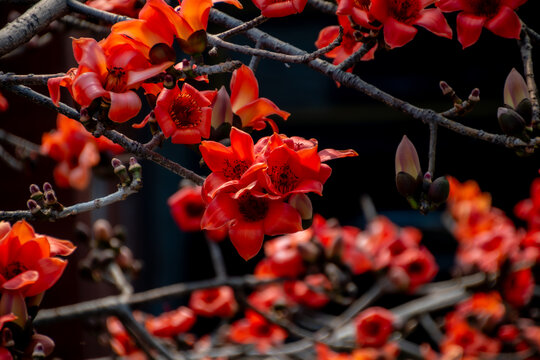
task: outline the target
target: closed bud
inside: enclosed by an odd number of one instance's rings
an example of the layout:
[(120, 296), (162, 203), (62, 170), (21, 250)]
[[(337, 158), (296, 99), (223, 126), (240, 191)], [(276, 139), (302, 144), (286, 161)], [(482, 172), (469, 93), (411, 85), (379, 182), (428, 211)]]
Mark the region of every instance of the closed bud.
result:
[(526, 124), (530, 124), (532, 119), (533, 113), (532, 103), (530, 99), (529, 98), (525, 98), (519, 103), (515, 109), (518, 114), (521, 115), (524, 120), (525, 120)]
[(448, 180), (444, 177), (439, 177), (432, 182), (430, 186), (427, 194), (428, 198), (432, 203), (439, 204), (443, 203), (448, 197), (450, 188)]
[(39, 343), (38, 343), (33, 347), (32, 358), (34, 360), (40, 360), (45, 358), (45, 350), (43, 344)]
[(42, 359), (50, 355), (53, 351), (55, 346), (54, 341), (50, 338), (44, 335), (40, 334), (33, 334), (30, 343), (25, 351), (25, 355), (30, 355), (36, 359)]
[(503, 95), (504, 97), (504, 103), (514, 109), (516, 109), (519, 103), (524, 99), (529, 97), (529, 93), (527, 85), (524, 79), (521, 75), (517, 70), (513, 68), (507, 77), (505, 82)]
[(309, 263), (313, 263), (317, 261), (321, 254), (321, 250), (319, 246), (318, 246), (313, 242), (311, 241), (303, 243), (299, 243), (297, 247), (303, 260)]
[(31, 184), (29, 188), (29, 189), (31, 196), (35, 194), (36, 193), (41, 193), (41, 191), (38, 185), (34, 184)]
[(111, 159), (111, 163), (113, 167), (115, 175), (117, 175), (120, 180), (122, 186), (127, 186), (131, 183), (131, 179), (126, 168), (119, 159), (115, 158)]
[(149, 57), (150, 61), (153, 65), (157, 65), (167, 61), (176, 61), (176, 55), (173, 49), (168, 45), (164, 43), (158, 43), (151, 48), (149, 52)]
[(439, 85), (442, 92), (445, 96), (450, 94), (454, 91), (453, 90), (445, 81), (440, 81)]
[(91, 116), (90, 116), (87, 108), (81, 108), (80, 113), (79, 121), (84, 125), (88, 123), (91, 119)]
[(23, 330), (28, 320), (28, 314), (25, 300), (20, 291), (5, 291), (0, 298), (0, 316), (10, 314), (16, 315), (16, 319), (12, 320), (12, 323), (17, 324)]
[(43, 185), (43, 192), (52, 191), (53, 189), (51, 184), (47, 182), (46, 181)]
[(189, 55), (201, 54), (206, 48), (207, 44), (207, 35), (205, 30), (201, 29), (191, 34), (187, 40), (181, 39), (177, 39), (183, 52)]
[(476, 103), (480, 101), (480, 90), (477, 88), (474, 88), (469, 96), (468, 100), (473, 103)]
[(525, 132), (526, 124), (524, 119), (515, 111), (511, 109), (499, 106), (497, 116), (499, 124), (503, 132), (508, 135), (523, 138), (521, 137), (526, 136)]
[(422, 174), (418, 155), (416, 150), (414, 146), (407, 136), (403, 136), (403, 137), (397, 149), (395, 159), (395, 171), (396, 175), (401, 172), (405, 172), (415, 179)]
[(132, 157), (130, 157), (129, 164), (130, 162), (129, 168), (128, 170), (132, 177), (133, 177), (133, 181), (137, 181), (138, 182), (142, 181), (142, 166), (138, 163), (136, 158)]
[(233, 124), (233, 116), (232, 107), (229, 95), (224, 86), (222, 86), (217, 93), (216, 98), (214, 104), (212, 108), (212, 117), (211, 124), (212, 128), (217, 129), (224, 123)]
[(341, 261), (342, 256), (344, 251), (344, 248), (345, 244), (343, 238), (341, 236), (334, 238), (331, 242), (325, 249), (325, 254), (327, 258), (328, 259), (332, 260)]
[(169, 74), (166, 74), (164, 77), (163, 82), (163, 86), (167, 89), (172, 89), (176, 86), (176, 82), (175, 77)]
[(296, 209), (300, 215), (302, 220), (308, 220), (312, 219), (313, 215), (313, 209), (311, 201), (307, 195), (303, 193), (299, 193), (295, 194), (292, 194), (289, 199), (289, 205)]
[(49, 207), (54, 205), (57, 201), (57, 199), (54, 191), (52, 190), (48, 191), (46, 191), (44, 195), (45, 203), (45, 205)]
[(94, 238), (99, 242), (105, 242), (109, 240), (113, 235), (113, 232), (112, 227), (109, 221), (105, 219), (99, 219), (94, 222), (93, 226), (93, 230)]
[(407, 197), (413, 196), (418, 190), (421, 183), (421, 177), (414, 178), (407, 173), (403, 172), (399, 172), (396, 176), (396, 186), (398, 191), (402, 196)]
[(35, 216), (36, 214), (40, 213), (41, 209), (41, 206), (35, 201), (31, 199), (27, 201), (27, 206), (31, 213), (31, 214)]

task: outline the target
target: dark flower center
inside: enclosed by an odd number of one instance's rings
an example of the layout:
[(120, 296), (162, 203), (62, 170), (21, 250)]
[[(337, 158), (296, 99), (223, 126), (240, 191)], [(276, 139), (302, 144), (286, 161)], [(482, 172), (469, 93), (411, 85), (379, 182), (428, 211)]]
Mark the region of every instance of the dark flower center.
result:
[(211, 290), (207, 290), (204, 294), (203, 301), (206, 303), (211, 303), (216, 300), (219, 296), (219, 291), (216, 289), (209, 289)]
[(392, 0), (391, 12), (394, 18), (398, 21), (410, 25), (418, 16), (421, 9), (421, 3), (417, 0)]
[(184, 129), (189, 128), (196, 127), (200, 124), (201, 120), (202, 111), (200, 107), (197, 103), (193, 96), (187, 93), (180, 93), (174, 100), (171, 105), (169, 109), (169, 113), (177, 128), (178, 129)]
[(480, 16), (492, 17), (499, 11), (501, 4), (501, 0), (460, 0), (460, 2), (464, 11)]
[(408, 265), (408, 273), (411, 274), (421, 274), (426, 270), (424, 265), (423, 262), (419, 261), (414, 261)]
[(298, 182), (299, 178), (293, 173), (288, 164), (270, 166), (267, 173), (269, 176), (274, 187), (280, 192), (284, 194), (290, 191), (295, 187)]
[(370, 336), (378, 336), (381, 330), (381, 325), (378, 321), (374, 320), (367, 320), (364, 326), (365, 333)]
[(265, 337), (270, 335), (271, 333), (271, 327), (267, 324), (261, 323), (263, 324), (257, 324), (254, 330), (254, 333), (258, 335), (257, 336), (261, 337)]
[(243, 217), (245, 221), (250, 222), (254, 222), (262, 220), (266, 217), (269, 208), (268, 199), (264, 198), (258, 198), (253, 196), (249, 194), (244, 194), (238, 199), (238, 203), (239, 211)]
[(246, 161), (238, 160), (233, 160), (225, 159), (225, 165), (223, 169), (223, 174), (227, 179), (232, 180), (240, 179), (240, 178), (249, 167)]
[(126, 74), (122, 67), (114, 67), (111, 69), (107, 69), (108, 73), (105, 79), (105, 83), (103, 85), (105, 90), (110, 91), (116, 92), (121, 93), (119, 92), (124, 92), (127, 84)]
[(4, 270), (3, 273), (5, 279), (10, 279), (28, 270), (24, 265), (17, 261), (9, 264), (7, 266)]

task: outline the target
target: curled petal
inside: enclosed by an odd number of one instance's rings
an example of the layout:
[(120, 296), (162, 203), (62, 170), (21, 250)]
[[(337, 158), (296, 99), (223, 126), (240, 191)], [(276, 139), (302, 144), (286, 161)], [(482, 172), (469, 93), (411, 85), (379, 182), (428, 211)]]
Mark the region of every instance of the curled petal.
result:
[(243, 107), (239, 109), (236, 113), (242, 120), (242, 127), (252, 127), (257, 130), (259, 130), (265, 127), (264, 123), (260, 123), (265, 120), (268, 115), (276, 114), (286, 120), (289, 117), (290, 113), (280, 110), (273, 102), (268, 99), (264, 98), (259, 98)]
[(91, 72), (87, 72), (77, 77), (73, 83), (72, 89), (74, 98), (77, 103), (84, 107), (89, 106), (91, 102), (95, 99), (99, 97), (105, 96), (109, 93), (104, 89), (100, 79), (97, 73)]
[(109, 111), (109, 116), (110, 120), (114, 122), (121, 123), (126, 121), (134, 117), (139, 113), (141, 106), (141, 101), (136, 93), (132, 91), (128, 91), (121, 93), (112, 92), (109, 92), (111, 100), (111, 105)]
[(519, 18), (515, 12), (511, 8), (507, 6), (502, 6), (500, 10), (494, 17), (490, 19), (485, 23), (485, 27), (492, 32), (497, 35), (506, 38), (511, 38), (518, 39), (521, 31), (521, 23)]
[(320, 160), (321, 162), (325, 162), (331, 160), (346, 157), (353, 157), (358, 156), (357, 152), (351, 149), (345, 150), (326, 149), (319, 151), (318, 156), (319, 154)]
[(248, 66), (242, 65), (241, 67), (233, 72), (230, 83), (232, 108), (235, 113), (241, 108), (258, 98), (259, 90), (257, 81), (252, 71)]
[(425, 9), (421, 11), (419, 16), (417, 20), (415, 21), (415, 25), (421, 26), (433, 33), (439, 36), (445, 37), (451, 39), (452, 37), (452, 30), (448, 24), (446, 20), (439, 9)]
[(23, 290), (26, 286), (34, 284), (38, 280), (39, 276), (38, 271), (32, 270), (28, 270), (23, 272), (3, 283), (1, 287), (5, 290), (15, 291), (18, 290)]

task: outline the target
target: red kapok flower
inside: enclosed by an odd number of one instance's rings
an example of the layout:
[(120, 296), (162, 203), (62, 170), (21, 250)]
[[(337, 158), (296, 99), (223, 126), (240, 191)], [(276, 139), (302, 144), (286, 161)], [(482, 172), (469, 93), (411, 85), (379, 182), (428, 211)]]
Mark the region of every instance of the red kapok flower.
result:
[(168, 203), (172, 216), (179, 228), (183, 231), (188, 232), (202, 230), (200, 225), (203, 213), (204, 213), (206, 206), (201, 196), (201, 187), (199, 186), (195, 187), (185, 186), (170, 197), (169, 196)]
[(529, 230), (540, 230), (540, 178), (537, 178), (532, 182), (530, 190), (530, 198), (522, 200), (515, 205), (514, 211), (517, 217), (527, 221)]
[(143, 360), (147, 359), (145, 355), (136, 345), (129, 335), (127, 331), (124, 327), (120, 320), (115, 317), (108, 317), (106, 321), (107, 329), (111, 337), (110, 341), (110, 345), (114, 352), (118, 355), (130, 360)]
[(196, 144), (201, 142), (201, 137), (206, 138), (210, 137), (211, 118), (212, 110), (210, 106), (211, 102), (201, 93), (191, 85), (185, 83), (181, 91), (176, 85), (172, 90), (164, 89), (159, 96), (154, 110), (156, 119), (164, 134), (167, 138), (172, 136), (172, 142), (178, 144)]
[[(355, 30), (352, 28), (350, 20), (347, 16), (338, 16), (339, 23), (343, 29), (343, 40), (337, 47), (325, 54), (326, 57), (334, 59), (333, 64), (338, 65), (354, 53), (360, 49), (363, 44), (362, 42), (357, 41), (354, 35)], [(318, 38), (315, 43), (315, 46), (319, 49), (327, 46), (337, 38), (339, 33), (339, 26), (336, 25), (323, 28), (320, 32)], [(377, 47), (375, 44), (362, 58), (363, 61), (372, 60)], [(346, 70), (348, 71), (352, 71), (352, 67)]]
[(20, 292), (25, 298), (37, 295), (53, 286), (62, 274), (68, 262), (53, 256), (58, 254), (67, 255), (73, 251), (74, 247), (70, 248), (67, 242), (34, 233), (33, 228), (23, 220), (16, 223), (4, 237), (0, 239), (0, 291), (13, 291)]
[(289, 117), (290, 113), (280, 110), (271, 100), (264, 98), (259, 98), (259, 88), (257, 80), (252, 70), (247, 65), (242, 65), (240, 68), (234, 71), (230, 83), (232, 111), (241, 118), (242, 123), (242, 127), (250, 127), (256, 130), (263, 130), (266, 126), (265, 121), (269, 123), (274, 131), (278, 131), (277, 126), (273, 120), (267, 118), (268, 115), (276, 114), (285, 120)]
[(261, 10), (261, 14), (266, 17), (281, 17), (290, 15), (302, 12), (304, 8), (307, 3), (307, 0), (253, 0), (254, 5)]
[(356, 327), (356, 341), (363, 346), (376, 347), (381, 347), (386, 344), (389, 337), (393, 331), (393, 326), (394, 316), (389, 310), (379, 307), (373, 307), (363, 311), (357, 316), (355, 321)]
[(330, 300), (327, 293), (332, 290), (331, 284), (327, 277), (323, 274), (312, 274), (305, 277), (303, 281), (289, 281), (284, 284), (284, 288), (286, 292), (295, 302), (313, 308), (320, 308), (326, 305)]
[(159, 316), (147, 319), (145, 323), (146, 329), (152, 334), (158, 337), (162, 337), (169, 338), (187, 331), (194, 325), (196, 318), (192, 310), (183, 306), (175, 310), (164, 313)]
[(371, 29), (375, 28), (371, 23), (373, 19), (370, 17), (369, 11), (372, 1), (370, 0), (338, 0), (338, 6), (336, 14), (340, 17), (341, 16), (351, 16), (352, 20), (357, 24), (365, 28)]
[(287, 334), (285, 330), (278, 326), (267, 322), (263, 317), (256, 313), (248, 310), (245, 318), (239, 320), (232, 324), (229, 333), (230, 340), (242, 344), (254, 344), (259, 351), (264, 353), (267, 350), (273, 345), (280, 344), (287, 338)]
[(392, 48), (402, 46), (409, 42), (415, 37), (417, 30), (413, 25), (420, 25), (436, 35), (452, 39), (452, 31), (441, 12), (438, 8), (433, 8), (425, 9), (428, 5), (433, 4), (436, 0), (372, 0), (370, 10), (370, 14), (383, 25), (384, 38), (386, 43)]
[(137, 6), (138, 0), (89, 0), (85, 3), (87, 5), (101, 10), (131, 17), (136, 17), (139, 11), (140, 5), (138, 10)]
[(166, 62), (152, 66), (139, 51), (127, 44), (118, 45), (111, 48), (103, 48), (93, 39), (87, 38), (73, 39), (73, 49), (75, 58), (79, 64), (76, 76), (71, 86), (72, 93), (75, 101), (83, 107), (89, 106), (94, 99), (102, 97), (111, 104), (108, 114), (111, 121), (122, 123), (137, 115), (141, 107), (141, 102), (137, 94), (130, 89), (137, 89), (143, 81), (158, 74), (170, 66), (173, 62)]
[(503, 281), (503, 295), (505, 300), (512, 305), (516, 307), (521, 307), (529, 303), (533, 294), (535, 281), (530, 267), (515, 270), (509, 273)]
[(235, 299), (233, 288), (226, 286), (221, 286), (223, 287), (209, 289), (199, 290), (192, 292), (189, 302), (189, 307), (194, 311), (196, 315), (207, 317), (211, 317), (215, 316), (228, 318), (234, 315), (238, 309), (238, 305)]
[(513, 38), (518, 39), (521, 29), (521, 23), (514, 10), (518, 7), (524, 4), (528, 0), (441, 0), (436, 4), (443, 12), (461, 11), (457, 17), (457, 29), (458, 39), (464, 48), (473, 45), (479, 39), (483, 26), (497, 35), (506, 38)]
[(255, 182), (234, 193), (228, 192), (219, 192), (207, 207), (201, 222), (201, 228), (209, 230), (214, 230), (225, 226), (229, 226), (229, 238), (241, 256), (247, 261), (258, 253), (263, 243), (264, 235), (278, 235), (295, 232), (302, 229), (300, 216), (296, 210), (282, 200), (271, 199), (268, 195), (254, 190)]
[(9, 106), (7, 99), (0, 93), (0, 112), (3, 112), (7, 110)]
[(432, 254), (425, 248), (410, 248), (394, 258), (391, 262), (391, 268), (390, 272), (393, 279), (399, 285), (407, 289), (408, 292), (413, 292), (420, 286), (432, 280), (435, 276), (438, 270), (438, 267)]

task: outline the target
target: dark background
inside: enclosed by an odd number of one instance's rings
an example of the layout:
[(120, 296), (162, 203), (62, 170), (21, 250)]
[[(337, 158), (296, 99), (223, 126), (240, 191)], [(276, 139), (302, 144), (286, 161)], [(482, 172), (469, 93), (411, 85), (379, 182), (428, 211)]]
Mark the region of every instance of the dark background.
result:
[[(360, 156), (332, 161), (333, 174), (324, 187), (324, 197), (312, 196), (314, 211), (326, 217), (337, 217), (342, 224), (364, 226), (359, 201), (361, 194), (369, 194), (379, 212), (388, 216), (399, 225), (415, 225), (424, 231), (424, 242), (436, 255), (444, 277), (451, 265), (455, 243), (441, 225), (439, 211), (425, 216), (410, 210), (406, 202), (397, 192), (394, 181), (394, 162), (395, 150), (403, 135), (407, 135), (417, 148), (423, 169), (427, 170), (428, 127), (355, 91), (337, 86), (333, 81), (302, 65), (286, 65), (263, 58), (256, 72), (260, 87), (260, 96), (269, 98), (281, 108), (292, 114), (287, 122), (277, 121), (281, 132), (288, 135), (319, 139), (319, 148), (355, 149)], [(503, 81), (514, 66), (521, 74), (523, 70), (517, 41), (498, 38), (485, 29), (478, 43), (463, 51), (455, 37), (451, 40), (438, 37), (420, 27), (417, 37), (404, 47), (390, 51), (377, 51), (375, 61), (359, 63), (353, 71), (365, 80), (393, 95), (417, 105), (443, 111), (451, 107), (451, 102), (440, 93), (438, 82), (446, 80), (464, 100), (476, 86), (481, 90), (481, 101), (472, 112), (459, 121), (469, 126), (500, 134), (496, 118), (497, 107), (502, 105)], [(135, 284), (137, 291), (181, 281), (207, 278), (214, 275), (204, 240), (199, 234), (183, 234), (174, 224), (166, 204), (167, 198), (176, 191), (180, 178), (150, 162), (142, 161), (145, 187), (126, 201), (92, 213), (52, 223), (37, 222), (33, 224), (37, 232), (74, 240), (75, 223), (79, 221), (88, 225), (102, 216), (114, 223), (127, 226), (129, 245), (146, 266)], [(464, 137), (440, 127), (435, 176), (452, 175), (461, 181), (476, 179), (484, 191), (492, 192), (494, 206), (501, 208), (510, 216), (515, 202), (528, 197), (530, 182), (538, 176), (539, 154), (523, 158), (502, 147)], [(90, 36), (82, 31), (62, 32), (58, 24), (51, 32), (51, 41), (40, 47), (24, 47), (10, 56), (0, 59), (0, 71), (11, 71), (22, 74), (62, 72), (75, 65), (68, 36)], [(28, 184), (52, 181), (53, 160), (40, 157), (21, 173), (16, 173), (0, 161), (0, 207), (4, 210), (24, 209), (28, 193)], [(308, 51), (313, 51), (318, 32), (325, 26), (337, 24), (335, 17), (319, 14), (308, 6), (303, 14), (281, 19), (273, 19), (262, 25), (260, 29)], [(0, 114), (0, 127), (38, 143), (42, 133), (55, 127), (56, 116), (52, 111), (36, 107), (4, 92), (10, 103), (10, 110)], [(116, 293), (106, 285), (94, 285), (77, 277), (77, 262), (87, 251), (85, 244), (78, 244), (80, 249), (70, 257), (67, 272), (45, 297), (45, 308)], [(43, 333), (51, 335), (58, 344), (56, 355), (66, 359), (75, 359), (109, 353), (107, 348), (98, 348), (95, 335), (83, 331), (79, 323), (73, 321), (42, 329)], [(86, 192), (56, 189), (61, 202), (68, 205), (114, 192), (115, 180), (96, 178)], [(199, 168), (197, 155), (187, 148), (167, 142), (160, 152), (202, 174), (204, 170)], [(242, 274), (251, 270), (261, 255), (247, 263), (239, 257), (229, 242), (221, 243), (230, 274)], [(517, 12), (524, 21), (535, 30), (540, 30), (534, 1), (530, 1)], [(156, 312), (176, 307), (183, 300), (153, 305), (143, 310)], [(229, 11), (244, 19), (249, 19), (259, 14), (247, 1), (245, 12)], [(149, 137), (144, 131), (133, 132), (126, 123), (121, 129), (145, 142)], [(220, 51), (220, 58), (209, 61), (238, 58), (248, 62), (249, 58)], [(4, 21), (13, 5), (0, 4), (0, 21)], [(228, 85), (229, 75), (219, 77), (213, 86)], [(447, 14), (447, 18), (455, 32), (455, 14)], [(222, 3), (217, 8), (228, 11), (232, 8)], [(270, 130), (266, 129), (259, 136), (270, 135)], [(219, 28), (210, 27), (209, 32), (218, 32)], [(244, 41), (241, 36), (232, 40)], [(47, 88), (38, 88), (44, 94)]]

